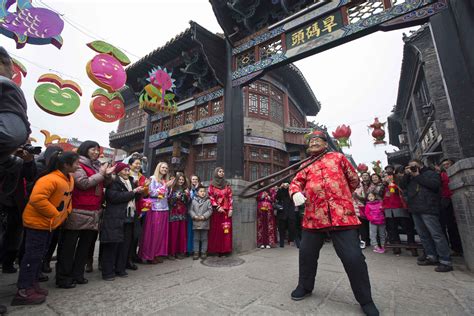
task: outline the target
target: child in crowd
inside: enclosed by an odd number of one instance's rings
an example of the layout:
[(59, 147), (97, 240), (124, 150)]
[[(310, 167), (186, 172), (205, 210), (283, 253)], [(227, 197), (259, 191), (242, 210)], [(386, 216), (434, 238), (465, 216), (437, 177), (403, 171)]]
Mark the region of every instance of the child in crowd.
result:
[(209, 225), (209, 219), (212, 214), (212, 206), (210, 201), (207, 195), (207, 189), (203, 186), (199, 186), (197, 189), (197, 194), (194, 198), (191, 205), (189, 213), (192, 219), (193, 223), (192, 227), (194, 232), (194, 243), (193, 247), (194, 251), (193, 260), (199, 259), (199, 247), (201, 242), (201, 259), (205, 260), (207, 257), (208, 237)]
[(74, 180), (71, 174), (75, 172), (79, 167), (79, 155), (72, 152), (63, 152), (62, 150), (54, 153), (50, 160), (47, 171), (45, 171), (45, 175), (40, 177), (35, 184), (28, 203), (23, 214), (23, 222), (25, 229), (25, 251), (21, 263), (17, 286), (18, 290), (16, 295), (13, 299), (11, 305), (29, 305), (40, 304), (44, 302), (49, 291), (39, 286), (38, 279), (42, 264), (42, 260), (48, 249), (53, 230), (60, 226), (66, 219), (71, 212), (72, 208), (72, 193), (74, 186)]
[(135, 200), (139, 198), (144, 189), (140, 186), (136, 187), (133, 180), (130, 176), (130, 172), (129, 165), (120, 162), (115, 165), (115, 179), (106, 189), (105, 195), (106, 199), (106, 207), (103, 216), (100, 231), (100, 241), (102, 245), (102, 278), (107, 281), (113, 281), (116, 276), (123, 277), (127, 277), (128, 273), (125, 271), (133, 238), (133, 230), (134, 218), (136, 211), (136, 205)]
[[(385, 253), (385, 247), (384, 249), (385, 241), (385, 222), (384, 213), (382, 207), (382, 201), (376, 199), (376, 195), (372, 192), (368, 194), (367, 199), (368, 199), (365, 208), (365, 214), (370, 223), (370, 242), (373, 247), (373, 251), (377, 253)], [(377, 242), (377, 235), (380, 240), (380, 246)]]

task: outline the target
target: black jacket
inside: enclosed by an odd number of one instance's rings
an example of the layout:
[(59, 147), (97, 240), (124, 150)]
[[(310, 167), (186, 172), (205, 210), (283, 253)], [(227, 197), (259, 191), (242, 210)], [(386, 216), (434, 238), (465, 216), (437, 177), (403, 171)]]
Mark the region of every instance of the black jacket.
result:
[[(106, 202), (106, 207), (103, 213), (102, 221), (100, 227), (100, 241), (105, 243), (114, 242), (118, 243), (124, 241), (124, 225), (127, 221), (132, 222), (134, 218), (127, 217), (128, 206), (128, 202), (135, 198), (139, 197), (139, 193), (129, 192), (125, 186), (116, 175), (116, 179), (106, 188), (105, 194)], [(136, 187), (131, 177), (130, 179), (132, 188)]]
[(31, 133), (30, 124), (28, 120), (27, 113), (27, 103), (23, 93), (21, 89), (11, 80), (5, 77), (0, 76), (0, 113), (4, 113), (6, 112), (13, 113), (19, 116), (24, 122), (26, 127), (29, 135)]
[(276, 203), (281, 205), (282, 207), (283, 205), (283, 210), (278, 210), (277, 213), (277, 219), (282, 220), (295, 220), (295, 206), (293, 201), (289, 194), (289, 189), (280, 188), (277, 192), (276, 199)]
[(402, 182), (402, 188), (405, 188), (408, 198), (408, 210), (415, 214), (426, 214), (439, 215), (440, 210), (441, 188), (441, 180), (439, 174), (436, 172), (427, 168), (422, 168), (419, 175), (414, 177), (406, 174)]

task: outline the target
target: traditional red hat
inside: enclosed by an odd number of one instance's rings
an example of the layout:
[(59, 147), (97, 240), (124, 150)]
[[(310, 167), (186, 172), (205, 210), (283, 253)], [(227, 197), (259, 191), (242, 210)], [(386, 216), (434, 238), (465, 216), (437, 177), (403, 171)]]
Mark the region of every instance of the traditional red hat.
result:
[(314, 130), (314, 131), (310, 133), (305, 135), (306, 140), (308, 143), (311, 139), (315, 138), (319, 138), (327, 142), (327, 137), (326, 133), (318, 130)]
[(117, 162), (115, 165), (115, 169), (114, 171), (116, 174), (121, 173), (119, 172), (126, 168), (130, 168), (130, 166), (129, 165), (122, 162)]

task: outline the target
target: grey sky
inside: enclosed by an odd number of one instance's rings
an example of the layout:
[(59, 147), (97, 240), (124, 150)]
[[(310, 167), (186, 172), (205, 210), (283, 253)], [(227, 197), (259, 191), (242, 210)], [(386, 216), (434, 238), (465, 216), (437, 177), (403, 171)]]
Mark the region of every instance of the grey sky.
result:
[[(41, 46), (29, 45), (16, 51), (14, 41), (3, 36), (0, 37), (0, 43), (26, 66), (29, 72), (22, 85), (29, 104), (28, 114), (33, 127), (33, 135), (41, 145), (45, 139), (38, 131), (43, 128), (63, 137), (76, 137), (82, 140), (90, 139), (97, 140), (101, 145), (108, 146), (108, 133), (116, 129), (117, 123), (103, 123), (95, 119), (89, 111), (90, 96), (97, 87), (87, 78), (84, 65), (96, 54), (85, 45), (95, 39), (102, 39), (125, 50), (132, 62), (164, 44), (189, 26), (190, 19), (214, 32), (222, 32), (213, 14), (212, 8), (207, 0), (139, 1), (114, 1), (110, 0), (74, 1), (34, 0), (34, 6), (50, 5), (74, 25), (66, 22), (63, 33), (64, 45), (60, 50), (51, 45)], [(296, 63), (303, 73), (322, 104), (322, 109), (318, 116), (307, 118), (328, 126), (329, 131), (333, 131), (339, 124), (350, 124), (352, 129), (352, 147), (346, 151), (352, 154), (357, 163), (362, 162), (369, 163), (374, 160), (386, 161), (384, 151), (393, 151), (391, 146), (374, 147), (367, 127), (377, 115), (384, 122), (396, 100), (403, 48), (402, 35), (403, 30), (386, 33), (379, 32)], [(40, 75), (59, 70), (61, 78), (78, 81), (83, 90), (81, 105), (76, 113), (67, 117), (54, 117), (40, 110), (34, 102), (33, 93)], [(89, 34), (92, 38), (79, 31), (76, 27)]]

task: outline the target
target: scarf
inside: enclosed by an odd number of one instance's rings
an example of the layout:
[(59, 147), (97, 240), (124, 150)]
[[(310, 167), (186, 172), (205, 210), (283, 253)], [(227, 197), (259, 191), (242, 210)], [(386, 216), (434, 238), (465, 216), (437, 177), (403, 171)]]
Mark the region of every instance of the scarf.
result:
[(217, 167), (214, 171), (213, 176), (212, 185), (217, 188), (220, 189), (224, 189), (227, 184), (228, 184), (226, 180), (222, 177), (219, 177), (217, 172), (223, 168)]
[[(129, 218), (134, 216), (136, 209), (135, 199), (133, 199), (129, 201), (127, 207), (127, 217)], [(128, 192), (132, 192), (133, 190), (132, 186), (129, 179), (126, 180), (119, 176), (118, 177), (120, 180), (125, 186), (127, 188)]]

